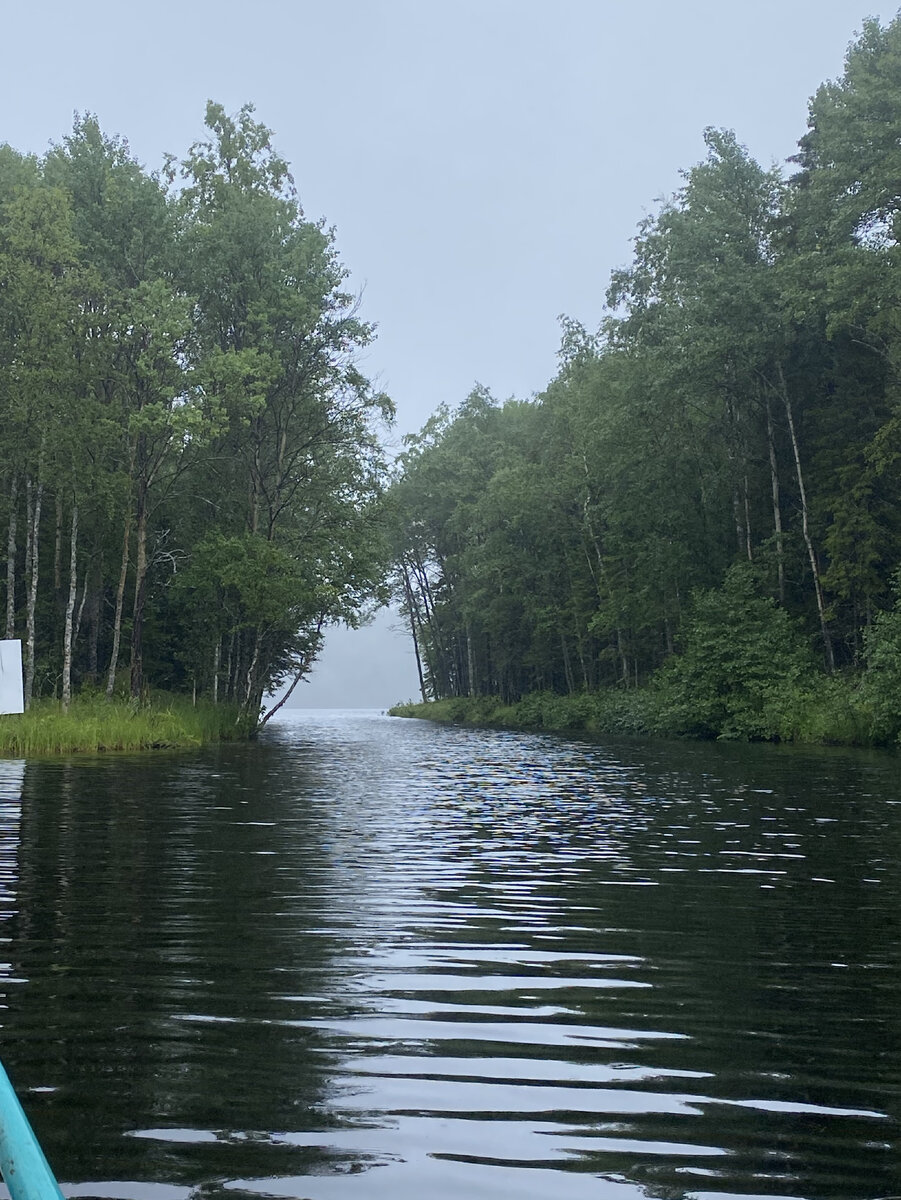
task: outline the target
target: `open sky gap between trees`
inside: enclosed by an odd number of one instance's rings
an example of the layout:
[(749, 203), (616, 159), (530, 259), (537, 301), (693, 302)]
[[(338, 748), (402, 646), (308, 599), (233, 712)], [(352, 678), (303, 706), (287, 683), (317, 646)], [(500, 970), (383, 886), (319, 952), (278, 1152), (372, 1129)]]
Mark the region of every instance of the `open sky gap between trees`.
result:
[(500, 403), (478, 385), (455, 412), (441, 407), (391, 466), (381, 436), (393, 408), (358, 366), (374, 328), (361, 320), (327, 226), (305, 220), (288, 167), (249, 104), (233, 116), (211, 101), (202, 140), (151, 174), (89, 114), (41, 159), (0, 146), (0, 385), (5, 636), (23, 638), (26, 700), (54, 695), (66, 710), (76, 690), (141, 699), (149, 688), (200, 695), (257, 721), (265, 696), (310, 672), (329, 624), (355, 622), (393, 595), (414, 635), (424, 699), (536, 705), (532, 721), (707, 736), (889, 742), (901, 733), (901, 326), (897, 276), (901, 219), (901, 23), (869, 21), (849, 50), (843, 77), (818, 89), (790, 176), (758, 165), (731, 131), (708, 129), (706, 158), (685, 173), (682, 188), (639, 225), (632, 264), (613, 275), (597, 332), (563, 319), (558, 374), (537, 397)]

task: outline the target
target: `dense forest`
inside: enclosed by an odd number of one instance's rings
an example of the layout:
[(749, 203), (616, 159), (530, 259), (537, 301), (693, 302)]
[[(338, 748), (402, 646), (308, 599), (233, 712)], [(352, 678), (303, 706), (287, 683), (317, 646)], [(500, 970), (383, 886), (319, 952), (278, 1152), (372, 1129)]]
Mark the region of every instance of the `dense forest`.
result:
[(705, 159), (684, 174), (681, 189), (639, 225), (631, 263), (610, 279), (604, 318), (597, 334), (564, 320), (558, 374), (534, 400), (498, 403), (480, 386), (454, 412), (440, 411), (409, 441), (391, 494), (398, 517), (398, 588), (416, 641), (425, 698), (494, 697), (508, 704), (539, 694), (599, 699), (609, 725), (667, 733), (885, 741), (901, 730), (901, 389), (901, 17), (885, 27), (871, 19), (848, 51), (843, 78), (823, 85), (810, 101), (808, 126), (788, 174), (759, 166), (732, 133), (708, 129)]
[(304, 218), (288, 167), (248, 105), (233, 117), (211, 102), (202, 139), (152, 174), (88, 114), (41, 158), (0, 145), (0, 534), (4, 636), (23, 639), (26, 700), (54, 695), (67, 709), (74, 691), (141, 698), (150, 687), (204, 695), (256, 719), (264, 694), (309, 672), (330, 623), (355, 622), (393, 587), (414, 635), (424, 699), (530, 705), (537, 722), (562, 704), (563, 720), (650, 733), (885, 742), (901, 734), (901, 99), (901, 17), (885, 27), (871, 19), (848, 51), (843, 77), (818, 89), (790, 171), (759, 166), (731, 131), (706, 130), (706, 158), (684, 174), (682, 188), (639, 225), (631, 264), (613, 274), (597, 332), (565, 319), (557, 375), (536, 398), (499, 403), (478, 385), (454, 413), (441, 408), (407, 444), (390, 481), (379, 434), (393, 407), (358, 368), (373, 331), (360, 317), (328, 228)]
[(308, 672), (329, 622), (355, 622), (366, 603), (383, 598), (387, 547), (379, 516), (385, 468), (377, 434), (392, 407), (361, 373), (356, 359), (373, 332), (359, 317), (328, 228), (304, 219), (289, 170), (248, 105), (232, 118), (211, 102), (204, 137), (158, 174), (144, 171), (121, 138), (106, 136), (93, 116), (77, 118), (72, 133), (39, 159), (0, 145), (0, 483), (5, 637), (23, 639), (26, 700), (54, 694), (67, 709), (74, 688), (141, 699), (149, 687), (195, 692), (236, 705), (254, 720), (267, 690)]

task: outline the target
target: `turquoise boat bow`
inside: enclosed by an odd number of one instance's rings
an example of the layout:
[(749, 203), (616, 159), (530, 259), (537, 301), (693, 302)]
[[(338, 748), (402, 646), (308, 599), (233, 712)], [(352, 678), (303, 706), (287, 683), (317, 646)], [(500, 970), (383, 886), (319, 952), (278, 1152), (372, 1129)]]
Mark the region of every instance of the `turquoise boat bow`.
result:
[(62, 1200), (62, 1193), (3, 1066), (0, 1063), (0, 1170), (13, 1200)]

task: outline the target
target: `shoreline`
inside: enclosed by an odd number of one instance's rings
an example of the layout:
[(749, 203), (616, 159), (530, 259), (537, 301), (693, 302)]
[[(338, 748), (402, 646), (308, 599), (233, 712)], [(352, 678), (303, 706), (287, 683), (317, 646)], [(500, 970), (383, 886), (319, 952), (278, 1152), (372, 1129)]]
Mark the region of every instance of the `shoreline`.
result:
[(254, 732), (238, 721), (238, 707), (230, 705), (214, 705), (208, 700), (199, 700), (194, 705), (190, 697), (169, 693), (155, 693), (149, 700), (137, 705), (129, 700), (110, 700), (98, 695), (74, 697), (68, 713), (61, 712), (59, 701), (52, 699), (37, 700), (25, 714), (0, 714), (0, 758), (52, 757), (65, 754), (147, 753), (162, 750), (194, 749), (217, 742), (248, 740)]
[(758, 738), (703, 734), (669, 724), (661, 710), (658, 696), (650, 689), (610, 690), (564, 695), (546, 692), (531, 693), (514, 702), (506, 703), (497, 696), (457, 697), (423, 702), (410, 702), (393, 705), (388, 711), (388, 716), (424, 719), (440, 723), (531, 732), (622, 736), (699, 742), (712, 741), (843, 747), (897, 752), (897, 744), (867, 735), (865, 721), (848, 720), (843, 708), (830, 720), (817, 719), (822, 715), (814, 705), (799, 707), (792, 736)]

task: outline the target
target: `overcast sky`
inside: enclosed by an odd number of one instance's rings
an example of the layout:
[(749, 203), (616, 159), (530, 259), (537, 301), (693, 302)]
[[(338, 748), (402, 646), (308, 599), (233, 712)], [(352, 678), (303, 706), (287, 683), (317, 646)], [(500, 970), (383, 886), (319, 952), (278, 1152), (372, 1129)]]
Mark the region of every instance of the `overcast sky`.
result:
[[(730, 127), (763, 165), (785, 162), (805, 129), (807, 101), (820, 82), (841, 74), (846, 47), (866, 15), (893, 20), (897, 6), (856, 0), (352, 0), (158, 1), (143, 6), (97, 0), (2, 0), (1, 141), (38, 154), (70, 130), (74, 111), (96, 113), (105, 131), (127, 136), (134, 154), (151, 170), (202, 135), (205, 102), (212, 97), (232, 111), (251, 100), (292, 167), (305, 214), (334, 226), (340, 254), (380, 336), (363, 364), (398, 405), (398, 434), (418, 428), (440, 402), (456, 406), (478, 380), (501, 399), (540, 392), (554, 374), (560, 313), (597, 327), (610, 271), (628, 262), (635, 225), (702, 155), (705, 126)], [(314, 678), (300, 689), (303, 704), (382, 706), (415, 693), (415, 672), (406, 641), (383, 615), (374, 629), (332, 637)]]

